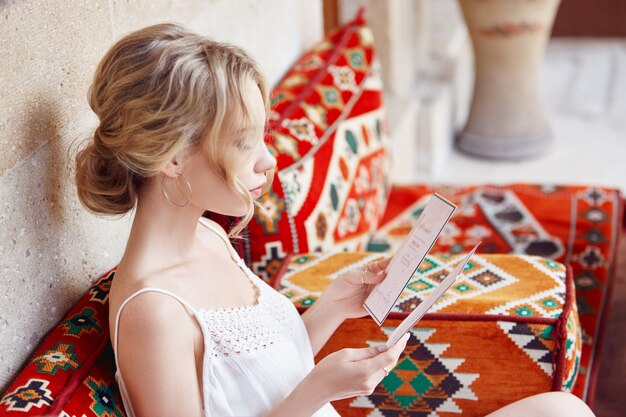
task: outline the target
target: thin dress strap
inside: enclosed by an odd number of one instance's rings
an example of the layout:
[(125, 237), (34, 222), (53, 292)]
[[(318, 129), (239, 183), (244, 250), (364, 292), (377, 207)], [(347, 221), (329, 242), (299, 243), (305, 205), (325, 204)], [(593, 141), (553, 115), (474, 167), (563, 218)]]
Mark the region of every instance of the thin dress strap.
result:
[[(113, 344), (114, 356), (119, 387), (121, 396), (124, 401), (125, 405), (128, 409), (126, 410), (130, 417), (136, 417), (124, 382), (119, 367), (117, 351), (119, 327), (119, 321), (122, 311), (126, 304), (134, 298), (143, 293), (150, 292), (155, 292), (167, 295), (175, 299), (191, 311), (198, 322), (200, 322), (197, 311), (187, 302), (177, 295), (166, 290), (150, 287), (146, 287), (137, 291), (128, 297), (121, 305), (116, 314), (115, 320), (114, 335), (115, 339)], [(204, 407), (209, 401), (205, 392), (204, 399)], [(205, 350), (207, 348), (205, 342)]]
[(137, 296), (143, 293), (148, 292), (156, 292), (160, 293), (165, 294), (175, 299), (192, 312), (198, 321), (198, 316), (197, 312), (194, 307), (180, 297), (173, 293), (169, 291), (157, 288), (151, 287), (147, 287), (139, 290), (134, 293), (125, 300), (121, 305), (116, 314), (115, 321), (114, 335), (115, 339), (113, 346), (114, 351), (115, 355), (115, 362), (117, 369), (119, 369), (117, 357), (118, 333), (119, 332), (118, 328), (120, 316), (123, 309), (127, 303)]

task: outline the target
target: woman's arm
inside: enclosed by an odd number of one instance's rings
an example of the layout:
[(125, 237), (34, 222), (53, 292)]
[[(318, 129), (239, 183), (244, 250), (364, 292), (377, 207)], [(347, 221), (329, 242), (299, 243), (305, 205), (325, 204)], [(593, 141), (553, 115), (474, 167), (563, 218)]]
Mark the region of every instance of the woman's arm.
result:
[(198, 380), (194, 350), (194, 340), (195, 320), (182, 305), (172, 298), (162, 294), (149, 292), (142, 294), (129, 302), (121, 313), (119, 327), (118, 360), (121, 374), (129, 395), (136, 417), (161, 417), (180, 416), (203, 417), (202, 395)]
[(345, 319), (344, 315), (330, 303), (322, 299), (318, 299), (315, 303), (304, 312), (301, 317), (304, 322), (311, 344), (314, 356), (315, 356)]
[(361, 269), (352, 269), (335, 278), (317, 300), (302, 316), (312, 345), (313, 353), (317, 354), (330, 337), (346, 318), (353, 318), (362, 317), (368, 314), (364, 307), (363, 303), (372, 289), (386, 277), (385, 269), (392, 258), (388, 257), (367, 264)]

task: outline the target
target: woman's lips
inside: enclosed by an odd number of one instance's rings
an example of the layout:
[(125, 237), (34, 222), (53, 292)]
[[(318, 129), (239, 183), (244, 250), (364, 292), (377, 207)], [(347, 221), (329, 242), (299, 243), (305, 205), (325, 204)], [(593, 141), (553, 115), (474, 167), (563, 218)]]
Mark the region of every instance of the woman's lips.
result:
[(258, 198), (262, 194), (265, 184), (261, 186), (251, 190), (250, 191), (254, 198)]

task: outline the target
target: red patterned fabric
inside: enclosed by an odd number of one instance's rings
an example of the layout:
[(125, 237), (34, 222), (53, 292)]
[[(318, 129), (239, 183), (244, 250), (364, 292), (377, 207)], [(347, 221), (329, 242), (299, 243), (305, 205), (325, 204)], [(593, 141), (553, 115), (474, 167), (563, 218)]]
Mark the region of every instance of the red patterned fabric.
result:
[(330, 34), (312, 50), (301, 57), (276, 88), (273, 95), (270, 118), (273, 140), (268, 146), (277, 159), (277, 170), (271, 190), (258, 200), (265, 210), (257, 210), (247, 229), (248, 240), (244, 242), (243, 255), (253, 272), (268, 280), (286, 253), (338, 249), (357, 250), (363, 248), (384, 213), (389, 189), (387, 139), (382, 98), (382, 86), (374, 54), (372, 33), (361, 16), (339, 30)]
[(25, 367), (10, 385), (5, 395), (0, 401), (0, 416), (37, 416), (41, 415), (119, 417), (124, 417), (120, 394), (114, 379), (115, 366), (109, 340), (108, 313), (108, 297), (110, 285), (114, 274), (113, 269), (99, 279), (96, 283), (68, 312), (62, 321), (49, 332)]
[(469, 250), (477, 241), (482, 240), (479, 253), (512, 253), (547, 256), (572, 267), (576, 289), (578, 310), (583, 332), (580, 374), (572, 392), (592, 405), (593, 400), (606, 311), (614, 280), (615, 259), (623, 212), (622, 198), (618, 190), (600, 187), (517, 184), (502, 186), (434, 187), (418, 184), (410, 186), (393, 186), (388, 206), (378, 231), (369, 244), (368, 250), (393, 251), (408, 233), (432, 192), (439, 192), (460, 206), (432, 250), (453, 253)]

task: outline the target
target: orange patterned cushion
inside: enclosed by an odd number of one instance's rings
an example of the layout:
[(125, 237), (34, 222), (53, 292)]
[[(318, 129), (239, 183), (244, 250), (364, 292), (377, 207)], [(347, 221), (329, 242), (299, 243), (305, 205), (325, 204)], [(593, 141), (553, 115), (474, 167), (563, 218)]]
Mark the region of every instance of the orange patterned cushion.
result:
[(368, 248), (372, 251), (394, 251), (408, 233), (432, 192), (442, 193), (459, 207), (434, 247), (433, 251), (454, 252), (469, 250), (478, 240), (482, 241), (479, 253), (510, 253), (540, 255), (571, 266), (577, 293), (577, 304), (583, 335), (580, 375), (572, 392), (592, 406), (598, 373), (606, 310), (615, 278), (615, 261), (624, 208), (620, 191), (612, 188), (577, 185), (514, 184), (498, 186), (488, 185), (434, 187), (422, 184), (393, 187), (384, 217)]
[[(372, 395), (337, 401), (334, 405), (342, 416), (357, 416), (444, 415), (448, 412), (463, 416), (482, 416), (511, 402), (533, 394), (554, 390), (570, 391), (577, 377), (581, 348), (581, 334), (575, 301), (574, 285), (571, 272), (561, 264), (542, 257), (510, 255), (474, 255), (462, 275), (412, 331), (412, 336), (396, 368), (381, 382)], [(370, 317), (348, 320), (342, 324), (317, 356), (318, 360), (331, 352), (347, 347), (363, 347), (383, 342), (401, 321), (461, 259), (462, 255), (437, 254), (428, 256), (415, 274), (381, 328)], [(354, 252), (327, 254), (302, 254), (289, 256), (273, 283), (274, 287), (290, 298), (301, 312), (311, 305), (341, 269), (359, 268), (365, 263), (380, 257), (379, 253)]]

